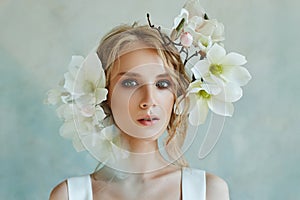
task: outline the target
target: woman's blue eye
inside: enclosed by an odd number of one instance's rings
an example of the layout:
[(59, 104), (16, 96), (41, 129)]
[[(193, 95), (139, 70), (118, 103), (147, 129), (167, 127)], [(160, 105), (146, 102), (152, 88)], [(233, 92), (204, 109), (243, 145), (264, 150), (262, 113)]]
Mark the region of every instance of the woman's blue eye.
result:
[(171, 86), (171, 82), (168, 80), (161, 80), (156, 83), (156, 87), (161, 88), (159, 89), (169, 88)]
[(138, 85), (138, 84), (136, 80), (129, 79), (125, 79), (127, 80), (124, 80), (121, 82), (122, 86), (127, 87), (134, 87)]

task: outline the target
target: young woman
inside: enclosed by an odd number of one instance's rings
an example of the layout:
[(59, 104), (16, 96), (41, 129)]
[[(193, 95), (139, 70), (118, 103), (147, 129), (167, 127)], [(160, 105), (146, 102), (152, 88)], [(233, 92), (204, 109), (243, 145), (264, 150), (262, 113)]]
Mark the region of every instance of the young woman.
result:
[[(167, 199), (198, 200), (202, 199), (215, 200), (229, 199), (228, 187), (224, 180), (212, 174), (206, 173), (204, 171), (190, 168), (184, 159), (180, 150), (183, 144), (187, 130), (187, 109), (183, 107), (183, 112), (178, 113), (179, 96), (184, 95), (190, 81), (186, 74), (179, 52), (171, 43), (166, 45), (158, 31), (148, 26), (127, 26), (123, 25), (115, 28), (103, 38), (97, 50), (97, 54), (105, 71), (107, 95), (107, 100), (100, 105), (110, 117), (120, 136), (118, 147), (128, 154), (125, 158), (119, 157), (113, 162), (104, 166), (91, 175), (71, 178), (62, 182), (53, 189), (50, 196), (50, 200), (77, 199), (103, 199), (107, 200), (112, 199)], [(167, 152), (168, 159), (161, 154), (162, 149), (158, 144), (158, 140), (166, 131), (167, 135), (163, 149)]]

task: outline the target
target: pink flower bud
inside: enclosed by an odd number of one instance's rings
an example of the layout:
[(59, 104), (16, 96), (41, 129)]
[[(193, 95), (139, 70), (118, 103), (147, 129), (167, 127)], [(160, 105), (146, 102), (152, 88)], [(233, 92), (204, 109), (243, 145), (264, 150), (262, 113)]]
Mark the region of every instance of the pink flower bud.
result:
[(193, 37), (189, 32), (185, 32), (181, 34), (180, 40), (181, 44), (185, 47), (190, 47), (192, 45), (193, 41)]

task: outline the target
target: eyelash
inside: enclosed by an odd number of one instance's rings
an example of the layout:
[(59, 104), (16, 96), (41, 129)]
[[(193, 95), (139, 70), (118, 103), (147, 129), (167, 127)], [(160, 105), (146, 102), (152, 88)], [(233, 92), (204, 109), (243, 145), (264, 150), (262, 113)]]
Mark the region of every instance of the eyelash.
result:
[[(126, 79), (121, 82), (121, 85), (126, 88), (128, 88), (135, 87), (139, 85), (138, 81), (133, 79)], [(169, 80), (160, 80), (155, 83), (155, 86), (160, 89), (166, 89), (170, 88), (172, 84), (171, 83)]]

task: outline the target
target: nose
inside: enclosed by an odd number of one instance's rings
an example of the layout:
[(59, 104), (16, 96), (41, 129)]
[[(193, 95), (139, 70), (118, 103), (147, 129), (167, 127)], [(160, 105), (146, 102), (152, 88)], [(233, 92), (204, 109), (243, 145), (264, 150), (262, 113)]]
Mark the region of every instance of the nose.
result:
[(140, 88), (141, 92), (141, 97), (140, 103), (139, 105), (141, 109), (147, 109), (151, 107), (152, 106), (156, 106), (157, 104), (155, 97), (155, 89), (153, 85), (154, 84), (147, 84), (145, 85), (144, 85)]

